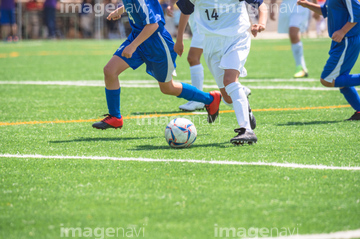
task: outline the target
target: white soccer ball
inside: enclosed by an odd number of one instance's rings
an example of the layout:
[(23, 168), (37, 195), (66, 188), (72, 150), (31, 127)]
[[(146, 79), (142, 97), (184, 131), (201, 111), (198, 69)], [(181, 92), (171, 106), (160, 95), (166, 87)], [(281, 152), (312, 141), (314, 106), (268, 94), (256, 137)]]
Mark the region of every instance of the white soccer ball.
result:
[(176, 148), (183, 148), (188, 147), (192, 145), (196, 139), (197, 135), (197, 132), (195, 126), (190, 120), (183, 118), (177, 118), (175, 119), (170, 121), (170, 123), (166, 126), (165, 133), (165, 138), (167, 142), (171, 147)]

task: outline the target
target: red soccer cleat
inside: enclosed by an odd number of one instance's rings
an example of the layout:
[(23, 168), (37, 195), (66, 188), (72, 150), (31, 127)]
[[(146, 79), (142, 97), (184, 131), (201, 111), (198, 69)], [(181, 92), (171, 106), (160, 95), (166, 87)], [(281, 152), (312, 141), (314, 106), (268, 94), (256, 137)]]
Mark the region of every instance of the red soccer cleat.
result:
[(208, 117), (207, 120), (209, 123), (213, 123), (217, 118), (219, 113), (219, 107), (221, 100), (222, 97), (220, 92), (218, 91), (212, 91), (208, 93), (214, 97), (214, 98), (213, 102), (208, 105), (205, 105), (206, 109), (208, 113)]
[(123, 125), (123, 118), (121, 117), (120, 119), (109, 114), (105, 114), (106, 118), (105, 118), (99, 122), (93, 124), (92, 127), (99, 129), (106, 130), (104, 129), (111, 128), (115, 128), (115, 129), (119, 128), (121, 129)]

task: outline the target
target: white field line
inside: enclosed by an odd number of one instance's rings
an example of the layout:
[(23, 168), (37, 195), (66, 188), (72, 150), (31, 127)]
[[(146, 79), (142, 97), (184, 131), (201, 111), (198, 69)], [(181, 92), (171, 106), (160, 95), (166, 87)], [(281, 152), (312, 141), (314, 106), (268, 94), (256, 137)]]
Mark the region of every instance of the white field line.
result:
[(231, 165), (254, 166), (267, 166), (276, 167), (291, 168), (325, 170), (341, 170), (356, 171), (360, 171), (360, 167), (342, 166), (337, 166), (315, 165), (298, 164), (292, 163), (280, 163), (250, 162), (228, 161), (212, 161), (185, 159), (162, 159), (140, 158), (112, 157), (90, 156), (68, 156), (56, 155), (52, 156), (40, 155), (35, 154), (35, 155), (8, 154), (7, 154), (0, 154), (0, 158), (23, 158), (30, 159), (28, 158), (40, 159), (78, 159), (101, 160), (128, 161), (147, 162), (163, 162), (186, 163), (206, 164), (223, 165)]
[(260, 239), (345, 239), (360, 238), (360, 229), (357, 230), (343, 231), (325, 234), (318, 234), (300, 235), (296, 235), (280, 237), (264, 237)]
[[(74, 86), (84, 86), (101, 87), (105, 87), (104, 82), (96, 80), (92, 80), (88, 81), (0, 81), (0, 85), (51, 85)], [(338, 88), (315, 87), (295, 86), (284, 85), (282, 86), (253, 86), (245, 84), (248, 87), (252, 89), (264, 89), (271, 90), (275, 89), (292, 90), (302, 90), (325, 91), (330, 91), (334, 90), (338, 91)], [(121, 87), (130, 88), (158, 88), (158, 83), (154, 80), (123, 80), (125, 81), (120, 81)], [(295, 79), (291, 80), (281, 79), (257, 80), (248, 79), (243, 81), (243, 83), (252, 82), (297, 82), (314, 81), (314, 79)], [(207, 88), (216, 89), (218, 85), (213, 84), (209, 85), (205, 85), (202, 87)]]

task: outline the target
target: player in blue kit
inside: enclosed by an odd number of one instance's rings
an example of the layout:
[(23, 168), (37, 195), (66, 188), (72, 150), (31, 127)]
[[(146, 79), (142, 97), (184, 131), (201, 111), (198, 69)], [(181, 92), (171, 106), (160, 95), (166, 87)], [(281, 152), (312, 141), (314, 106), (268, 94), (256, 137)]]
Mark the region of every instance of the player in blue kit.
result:
[(360, 51), (360, 0), (327, 0), (325, 4), (322, 6), (303, 0), (298, 0), (298, 4), (328, 18), (328, 28), (329, 36), (333, 39), (329, 54), (330, 56), (325, 66), (321, 76), (321, 83), (327, 87), (339, 87), (340, 91), (351, 106), (355, 109), (355, 113), (347, 120), (360, 120), (360, 97), (354, 86), (360, 86), (360, 74), (350, 74), (350, 73), (358, 58)]
[(218, 115), (221, 98), (221, 94), (218, 90), (207, 93), (199, 90), (195, 87), (188, 84), (174, 82), (171, 77), (175, 70), (175, 64), (176, 54), (173, 49), (174, 43), (170, 35), (164, 27), (165, 23), (163, 12), (158, 0), (123, 0), (123, 6), (110, 13), (107, 19), (112, 20), (120, 19), (121, 15), (126, 11), (128, 14), (132, 31), (128, 38), (117, 50), (104, 68), (105, 86), (105, 92), (109, 112), (103, 120), (92, 125), (96, 129), (118, 128), (122, 128), (123, 124), (123, 119), (120, 112), (120, 85), (118, 77), (125, 70), (130, 67), (135, 70), (144, 63), (146, 64), (146, 72), (157, 80), (162, 93), (179, 97), (191, 101), (191, 100), (201, 102), (205, 104), (208, 114), (208, 123), (214, 122)]

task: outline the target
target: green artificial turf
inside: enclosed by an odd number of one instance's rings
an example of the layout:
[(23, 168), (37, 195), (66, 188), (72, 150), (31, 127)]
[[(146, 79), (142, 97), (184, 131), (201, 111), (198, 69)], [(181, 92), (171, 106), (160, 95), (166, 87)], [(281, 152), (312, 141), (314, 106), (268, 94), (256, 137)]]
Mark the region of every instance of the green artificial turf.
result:
[[(121, 93), (121, 113), (125, 118), (122, 130), (96, 130), (91, 127), (91, 120), (99, 119), (107, 110), (103, 86), (46, 85), (0, 84), (0, 195), (0, 238), (63, 238), (65, 228), (91, 229), (93, 234), (90, 238), (114, 238), (102, 235), (101, 230), (121, 228), (143, 233), (138, 237), (153, 238), (226, 238), (219, 235), (221, 229), (229, 229), (229, 238), (233, 238), (231, 228), (253, 230), (283, 228), (302, 234), (324, 233), (360, 229), (360, 171), (302, 169), (259, 166), (221, 165), (169, 162), (149, 162), (77, 159), (69, 159), (64, 156), (202, 160), (291, 163), (313, 165), (360, 167), (359, 138), (360, 123), (343, 121), (354, 113), (350, 107), (332, 108), (317, 108), (348, 105), (343, 96), (336, 90), (267, 89), (263, 87), (322, 87), (318, 80), (328, 56), (330, 39), (304, 39), (304, 48), (311, 81), (293, 81), (294, 65), (288, 40), (254, 40), (246, 66), (249, 76), (239, 81), (253, 90), (249, 99), (258, 123), (255, 132), (260, 141), (252, 146), (235, 147), (228, 142), (235, 134), (232, 130), (238, 126), (233, 112), (223, 112), (215, 124), (209, 125), (204, 114), (182, 116), (193, 120), (199, 134), (193, 146), (187, 149), (171, 149), (164, 139), (165, 125), (180, 112), (177, 107), (186, 101), (162, 94), (158, 88), (124, 87)], [(122, 41), (29, 41), (16, 44), (0, 44), (0, 82), (35, 81), (103, 81), (102, 69)], [(128, 70), (120, 76), (120, 82), (146, 80), (156, 85), (155, 80), (146, 74), (144, 65), (135, 71)], [(177, 81), (191, 82), (186, 55), (177, 59)], [(63, 156), (57, 159), (3, 157), (5, 154)], [(202, 58), (205, 70), (205, 85), (216, 85)], [(155, 113), (168, 116), (146, 119), (134, 118)], [(39, 124), (18, 124), (32, 121), (47, 121)], [(360, 65), (359, 60), (352, 71), (359, 73)], [(221, 103), (220, 111), (231, 110)], [(120, 232), (115, 238), (125, 238)], [(76, 233), (77, 238), (86, 237)], [(186, 52), (190, 42), (186, 41)], [(286, 81), (273, 81), (280, 78)]]

